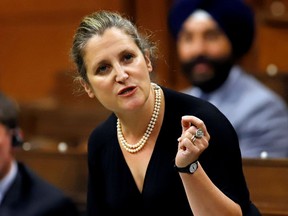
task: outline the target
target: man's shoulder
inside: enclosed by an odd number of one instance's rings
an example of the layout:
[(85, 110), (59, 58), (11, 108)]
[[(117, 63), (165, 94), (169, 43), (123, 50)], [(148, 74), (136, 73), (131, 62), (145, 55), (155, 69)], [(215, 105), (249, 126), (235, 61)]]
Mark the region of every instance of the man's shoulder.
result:
[[(31, 211), (34, 212), (33, 215), (59, 215), (60, 212), (66, 212), (70, 215), (78, 215), (78, 210), (76, 205), (72, 199), (61, 190), (41, 177), (24, 163), (17, 161), (18, 171), (17, 176), (14, 182), (10, 191), (10, 197), (13, 197), (14, 206), (18, 206), (17, 212), (23, 213), (23, 215), (32, 215)], [(10, 210), (14, 212), (13, 208)]]
[(21, 180), (21, 184), (25, 187), (28, 192), (29, 189), (29, 193), (34, 194), (32, 193), (38, 194), (45, 197), (53, 196), (54, 197), (65, 197), (65, 196), (64, 192), (40, 176), (29, 167), (23, 163), (22, 162), (18, 162), (18, 170)]

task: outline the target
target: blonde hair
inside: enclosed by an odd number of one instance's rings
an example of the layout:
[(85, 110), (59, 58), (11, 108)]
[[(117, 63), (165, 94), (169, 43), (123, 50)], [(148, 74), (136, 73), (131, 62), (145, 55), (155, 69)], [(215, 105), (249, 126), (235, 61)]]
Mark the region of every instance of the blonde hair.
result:
[(76, 79), (80, 78), (84, 80), (88, 83), (87, 73), (85, 63), (83, 58), (84, 54), (84, 49), (89, 39), (95, 35), (102, 35), (108, 29), (113, 27), (117, 28), (121, 30), (131, 37), (142, 53), (148, 52), (149, 57), (153, 65), (157, 58), (157, 49), (156, 44), (150, 41), (150, 35), (143, 35), (139, 33), (137, 28), (130, 20), (119, 13), (110, 11), (101, 10), (93, 13), (84, 17), (77, 30), (73, 38), (73, 45), (71, 51), (71, 57), (73, 61), (77, 67), (77, 72)]

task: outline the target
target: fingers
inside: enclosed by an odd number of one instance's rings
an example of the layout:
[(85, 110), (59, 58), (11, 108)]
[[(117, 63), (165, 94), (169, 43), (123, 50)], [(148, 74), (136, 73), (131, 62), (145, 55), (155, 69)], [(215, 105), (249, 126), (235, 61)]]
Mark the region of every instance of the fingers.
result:
[(195, 160), (198, 159), (202, 152), (208, 147), (209, 143), (210, 136), (203, 121), (200, 119), (194, 116), (190, 116), (186, 115), (188, 116), (183, 116), (181, 120), (182, 129), (182, 133), (180, 138), (178, 138), (178, 152), (176, 158), (177, 162), (181, 165), (186, 165)]
[(202, 132), (206, 132), (206, 127), (203, 121), (200, 119), (194, 116), (186, 115), (188, 116), (182, 116), (181, 122), (182, 126), (182, 132), (186, 131), (187, 130), (192, 126), (197, 127), (195, 128), (200, 128), (204, 131)]
[(182, 130), (182, 132), (184, 132), (189, 129), (191, 125), (191, 121), (190, 118), (186, 118), (184, 115), (181, 120)]
[[(210, 136), (203, 121), (200, 119), (194, 116), (186, 115), (188, 116), (183, 116), (181, 120), (182, 130), (182, 134), (180, 138), (177, 140), (179, 141), (184, 138), (187, 137), (191, 139), (195, 142), (195, 137), (191, 137), (195, 135), (196, 135), (196, 138), (201, 138), (198, 136), (205, 137), (208, 141), (210, 138)], [(191, 135), (187, 134), (188, 131)]]
[(198, 144), (197, 140), (193, 145), (192, 140), (186, 137), (178, 143), (178, 149), (175, 160), (176, 165), (180, 167), (184, 167), (191, 163), (192, 162), (198, 159), (201, 154), (204, 150), (205, 148), (200, 141)]
[(193, 134), (189, 131), (187, 130), (178, 140), (179, 143), (182, 148), (183, 149), (187, 149), (187, 148), (192, 150), (195, 146), (198, 149), (204, 149), (208, 146), (209, 140), (208, 138), (204, 137), (204, 134), (202, 137), (196, 136), (196, 133), (193, 133)]

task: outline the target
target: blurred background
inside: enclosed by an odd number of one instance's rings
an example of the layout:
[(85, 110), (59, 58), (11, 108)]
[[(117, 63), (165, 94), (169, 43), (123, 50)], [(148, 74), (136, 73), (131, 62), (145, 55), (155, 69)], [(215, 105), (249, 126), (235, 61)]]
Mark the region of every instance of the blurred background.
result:
[[(100, 9), (116, 10), (127, 15), (144, 31), (151, 31), (154, 40), (158, 43), (160, 55), (155, 72), (155, 78), (159, 84), (178, 90), (188, 85), (180, 72), (175, 49), (175, 44), (167, 29), (167, 16), (172, 0), (60, 0), (0, 0), (0, 90), (17, 100), (21, 108), (21, 124), (26, 142), (23, 147), (25, 152), (18, 152), (18, 158), (28, 163), (44, 177), (49, 181), (57, 185), (73, 196), (82, 208), (85, 202), (86, 172), (86, 140), (91, 130), (109, 114), (97, 101), (91, 100), (85, 95), (77, 95), (73, 94), (74, 83), (72, 78), (74, 66), (69, 58), (69, 54), (74, 32), (83, 16)], [(246, 0), (252, 7), (255, 12), (257, 25), (256, 39), (253, 47), (241, 63), (249, 72), (275, 91), (288, 102), (288, 0)]]
[[(26, 137), (35, 134), (40, 135), (44, 133), (55, 138), (66, 139), (74, 144), (79, 141), (80, 136), (87, 137), (86, 127), (95, 126), (94, 119), (102, 120), (106, 113), (95, 101), (88, 99), (86, 95), (73, 95), (72, 71), (75, 69), (69, 57), (69, 53), (74, 32), (83, 16), (96, 10), (101, 9), (117, 10), (132, 18), (141, 29), (151, 31), (153, 35), (153, 40), (159, 44), (160, 55), (155, 72), (157, 83), (176, 89), (184, 88), (187, 84), (178, 68), (175, 44), (167, 29), (166, 19), (171, 0), (160, 1), (144, 0), (64, 0), (60, 1), (52, 0), (43, 0), (39, 1), (33, 0), (18, 1), (14, 0), (0, 0), (0, 42), (1, 46), (0, 53), (0, 90), (15, 98), (23, 108), (23, 125)], [(278, 93), (288, 102), (288, 62), (287, 58), (288, 48), (288, 0), (246, 0), (253, 8), (256, 14), (257, 30), (255, 43), (249, 54), (242, 61), (245, 68)], [(94, 111), (95, 107), (100, 109), (98, 113)], [(70, 125), (77, 123), (74, 128)], [(65, 133), (69, 133), (67, 138)]]

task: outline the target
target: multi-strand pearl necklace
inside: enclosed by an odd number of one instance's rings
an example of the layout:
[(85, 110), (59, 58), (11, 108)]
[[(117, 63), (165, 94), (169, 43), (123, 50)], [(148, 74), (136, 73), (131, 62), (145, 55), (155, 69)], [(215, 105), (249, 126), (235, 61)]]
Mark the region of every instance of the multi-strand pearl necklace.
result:
[(121, 144), (125, 149), (126, 150), (131, 153), (135, 153), (141, 150), (144, 146), (153, 130), (159, 114), (161, 103), (161, 93), (160, 88), (157, 84), (153, 83), (152, 82), (153, 89), (155, 93), (155, 99), (154, 108), (150, 121), (144, 134), (142, 138), (135, 144), (129, 144), (125, 139), (122, 131), (121, 124), (119, 118), (117, 120), (117, 132), (119, 140)]

